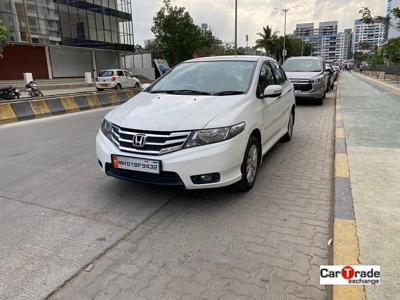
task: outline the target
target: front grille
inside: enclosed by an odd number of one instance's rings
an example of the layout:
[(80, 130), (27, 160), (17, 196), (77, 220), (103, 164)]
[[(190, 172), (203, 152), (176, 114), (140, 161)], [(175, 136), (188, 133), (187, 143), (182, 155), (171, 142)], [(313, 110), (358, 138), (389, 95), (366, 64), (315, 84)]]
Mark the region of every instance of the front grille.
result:
[[(137, 130), (124, 128), (114, 125), (113, 124), (112, 133), (112, 140), (119, 149), (121, 151), (125, 152), (152, 155), (160, 155), (176, 151), (182, 149), (191, 132), (189, 131), (166, 132)], [(140, 147), (135, 146), (133, 142), (134, 138), (137, 134), (145, 135), (146, 139), (144, 146)]]
[(312, 90), (312, 84), (310, 80), (296, 79), (294, 79), (290, 81), (293, 83), (295, 90), (305, 91), (309, 91)]

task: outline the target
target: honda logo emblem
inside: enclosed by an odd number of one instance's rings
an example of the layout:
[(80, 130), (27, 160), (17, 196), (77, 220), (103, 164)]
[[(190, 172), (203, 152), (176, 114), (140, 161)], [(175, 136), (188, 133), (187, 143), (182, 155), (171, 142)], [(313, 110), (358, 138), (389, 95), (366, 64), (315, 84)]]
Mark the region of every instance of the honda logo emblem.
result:
[(142, 148), (144, 147), (146, 142), (147, 136), (143, 134), (136, 134), (138, 135), (134, 135), (133, 140), (133, 146), (138, 148)]

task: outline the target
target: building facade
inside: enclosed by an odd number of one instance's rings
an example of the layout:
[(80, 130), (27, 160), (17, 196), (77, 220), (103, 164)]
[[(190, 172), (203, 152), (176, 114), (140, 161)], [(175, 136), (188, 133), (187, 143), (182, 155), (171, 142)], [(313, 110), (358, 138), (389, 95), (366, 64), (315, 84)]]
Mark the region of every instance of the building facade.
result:
[[(83, 77), (85, 72), (94, 72), (98, 69), (109, 67), (119, 67), (121, 54), (134, 51), (134, 41), (132, 19), (132, 8), (130, 0), (0, 0), (0, 20), (8, 27), (10, 35), (10, 45), (5, 49), (4, 58), (0, 66), (0, 79), (15, 79), (22, 78), (22, 72), (31, 72), (36, 79), (42, 78), (71, 77)], [(46, 61), (46, 65), (39, 65), (27, 69), (25, 61), (30, 59), (33, 47), (40, 61)], [(12, 78), (6, 78), (2, 75), (4, 66), (13, 66)]]
[(294, 34), (295, 37), (311, 44), (313, 48), (313, 56), (318, 56), (324, 59), (329, 62), (334, 62), (338, 60), (339, 54), (337, 49), (338, 41), (343, 37), (338, 32), (338, 21), (330, 21), (328, 22), (320, 22), (318, 28), (314, 28), (314, 23), (309, 23), (297, 24)]
[(363, 22), (363, 20), (359, 19), (355, 21), (354, 26), (353, 51), (354, 53), (359, 52), (368, 52), (372, 51), (375, 47), (380, 47), (384, 44), (385, 40), (385, 35), (386, 29), (385, 24), (381, 22), (367, 23)]
[(336, 60), (340, 61), (347, 60), (351, 58), (352, 48), (352, 42), (353, 36), (352, 29), (345, 29), (344, 32), (339, 33), (337, 37), (336, 54)]
[[(393, 15), (392, 13), (392, 9), (400, 7), (400, 0), (388, 0), (387, 9), (387, 14), (388, 18), (390, 15), (391, 19), (391, 22), (394, 23), (399, 23), (400, 26), (400, 20), (396, 20)], [(400, 31), (396, 29), (391, 26), (390, 26), (386, 28), (387, 32), (386, 35), (387, 39), (391, 39), (400, 37)]]

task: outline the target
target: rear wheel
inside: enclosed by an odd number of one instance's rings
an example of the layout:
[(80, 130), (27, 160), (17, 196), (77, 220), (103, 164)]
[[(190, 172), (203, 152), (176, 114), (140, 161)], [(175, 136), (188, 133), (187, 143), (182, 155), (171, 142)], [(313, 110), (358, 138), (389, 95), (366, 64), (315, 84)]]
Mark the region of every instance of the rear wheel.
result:
[(140, 84), (138, 83), (136, 83), (134, 87), (138, 89), (139, 87), (140, 89)]
[(289, 142), (292, 138), (293, 134), (293, 130), (295, 121), (295, 115), (294, 111), (292, 111), (288, 122), (288, 130), (286, 134), (282, 137), (281, 141), (284, 142)]
[(95, 89), (98, 91), (104, 91), (104, 89), (98, 88)]
[(119, 90), (117, 89), (122, 89), (122, 87), (120, 83), (118, 83), (115, 88), (115, 89)]
[(248, 142), (245, 153), (243, 161), (241, 167), (242, 178), (237, 184), (240, 191), (245, 192), (250, 190), (254, 185), (260, 163), (261, 152), (261, 147), (256, 137), (255, 136), (251, 136)]

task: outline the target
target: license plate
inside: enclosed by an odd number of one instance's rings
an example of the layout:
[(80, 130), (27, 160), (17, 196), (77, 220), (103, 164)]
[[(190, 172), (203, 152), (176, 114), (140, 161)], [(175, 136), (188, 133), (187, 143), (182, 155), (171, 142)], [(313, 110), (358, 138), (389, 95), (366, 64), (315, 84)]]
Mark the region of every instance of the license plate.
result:
[(113, 155), (112, 158), (113, 167), (115, 168), (142, 172), (158, 174), (160, 173), (160, 161), (156, 160), (151, 160), (121, 156)]
[(108, 84), (100, 84), (101, 87), (108, 87)]
[(295, 90), (295, 95), (299, 95), (303, 92), (301, 90)]

